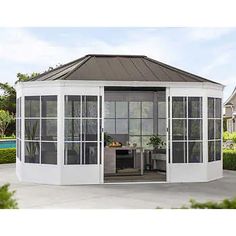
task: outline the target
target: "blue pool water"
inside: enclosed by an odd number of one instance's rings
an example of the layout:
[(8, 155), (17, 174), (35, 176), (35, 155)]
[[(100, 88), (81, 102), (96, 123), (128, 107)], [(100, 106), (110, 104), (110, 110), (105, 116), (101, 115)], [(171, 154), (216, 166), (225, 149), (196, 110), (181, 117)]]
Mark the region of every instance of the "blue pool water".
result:
[(3, 140), (5, 141), (0, 141), (0, 149), (7, 148), (16, 148), (16, 141), (14, 140)]

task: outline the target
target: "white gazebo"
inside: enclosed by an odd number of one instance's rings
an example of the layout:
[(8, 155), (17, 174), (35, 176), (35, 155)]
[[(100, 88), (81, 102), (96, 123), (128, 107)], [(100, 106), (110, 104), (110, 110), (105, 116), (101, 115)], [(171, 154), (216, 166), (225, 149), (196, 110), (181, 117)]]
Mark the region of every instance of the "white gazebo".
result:
[[(20, 181), (61, 185), (84, 184), (100, 184), (113, 181), (120, 182), (149, 181), (184, 182), (205, 182), (222, 177), (222, 105), (223, 85), (173, 67), (144, 56), (134, 55), (87, 55), (79, 59), (44, 73), (26, 82), (20, 82), (16, 84), (17, 96), (17, 146), (16, 173)], [(155, 153), (149, 143), (150, 139), (153, 135), (158, 136), (163, 142), (162, 148)], [(108, 146), (104, 139), (104, 133), (116, 143), (122, 144), (122, 147)], [(131, 175), (136, 172), (141, 174)]]

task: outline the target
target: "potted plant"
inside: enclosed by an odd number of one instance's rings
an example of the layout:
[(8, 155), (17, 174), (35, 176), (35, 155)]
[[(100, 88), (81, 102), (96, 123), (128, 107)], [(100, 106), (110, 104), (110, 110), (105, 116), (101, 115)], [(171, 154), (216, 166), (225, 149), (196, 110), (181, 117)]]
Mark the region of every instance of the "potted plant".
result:
[(150, 137), (148, 145), (152, 145), (153, 147), (153, 153), (164, 153), (162, 152), (166, 150), (164, 149), (163, 148), (165, 144), (165, 143), (158, 135), (154, 135)]
[(104, 135), (104, 147), (107, 146), (112, 143), (113, 139), (112, 137), (105, 132)]

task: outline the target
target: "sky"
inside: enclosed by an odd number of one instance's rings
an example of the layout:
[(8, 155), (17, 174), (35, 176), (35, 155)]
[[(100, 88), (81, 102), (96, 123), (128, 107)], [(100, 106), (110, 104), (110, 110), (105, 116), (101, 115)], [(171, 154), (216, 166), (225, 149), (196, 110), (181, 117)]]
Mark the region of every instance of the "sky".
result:
[(23, 73), (42, 72), (51, 67), (68, 62), (81, 57), (87, 54), (101, 53), (106, 54), (132, 54), (145, 55), (160, 61), (201, 76), (218, 82), (225, 85), (224, 96), (224, 100), (228, 98), (236, 85), (236, 28), (167, 28), (163, 27), (157, 28), (74, 28), (70, 27), (66, 28), (0, 28), (0, 81), (13, 85), (16, 79), (17, 72)]

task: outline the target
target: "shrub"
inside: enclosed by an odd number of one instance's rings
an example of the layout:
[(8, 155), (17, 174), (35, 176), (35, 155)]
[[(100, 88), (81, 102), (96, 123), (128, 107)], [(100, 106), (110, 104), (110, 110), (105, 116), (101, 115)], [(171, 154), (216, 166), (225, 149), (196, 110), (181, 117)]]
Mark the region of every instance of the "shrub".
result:
[(231, 140), (232, 138), (232, 134), (230, 132), (226, 131), (224, 132), (223, 133), (223, 140), (224, 142), (228, 140)]
[(236, 150), (226, 149), (224, 149), (223, 152), (223, 168), (225, 169), (232, 170), (236, 170)]
[(6, 148), (4, 149), (0, 149), (0, 164), (13, 163), (17, 162), (16, 161), (16, 148)]
[(15, 193), (15, 191), (9, 191), (9, 187), (10, 185), (8, 184), (6, 184), (0, 187), (0, 209), (18, 209), (18, 205), (16, 200), (13, 197), (13, 196)]
[(190, 207), (187, 207), (185, 206), (181, 208), (188, 209), (188, 208), (191, 209), (236, 209), (236, 198), (232, 198), (234, 199), (224, 199), (223, 201), (219, 202), (209, 201), (204, 203), (200, 203), (192, 199), (190, 201)]

